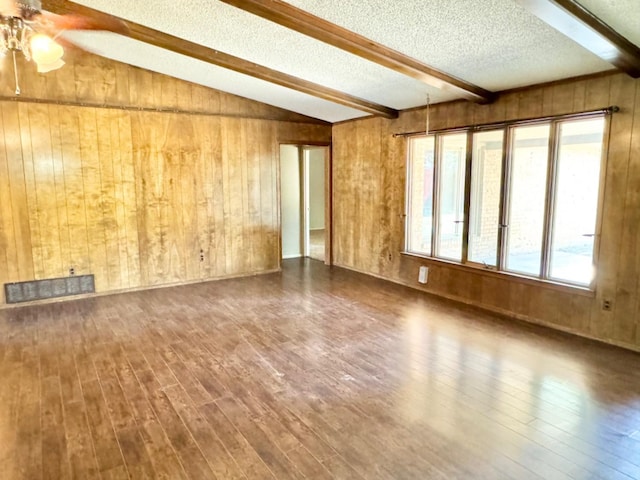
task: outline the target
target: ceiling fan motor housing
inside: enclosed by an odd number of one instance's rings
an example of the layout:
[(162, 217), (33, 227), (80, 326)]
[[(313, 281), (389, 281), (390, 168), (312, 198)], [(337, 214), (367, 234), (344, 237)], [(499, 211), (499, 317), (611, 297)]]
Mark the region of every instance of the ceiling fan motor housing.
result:
[(22, 18), (29, 20), (35, 15), (40, 13), (42, 9), (42, 4), (41, 0), (19, 0), (17, 3), (19, 8), (21, 12)]

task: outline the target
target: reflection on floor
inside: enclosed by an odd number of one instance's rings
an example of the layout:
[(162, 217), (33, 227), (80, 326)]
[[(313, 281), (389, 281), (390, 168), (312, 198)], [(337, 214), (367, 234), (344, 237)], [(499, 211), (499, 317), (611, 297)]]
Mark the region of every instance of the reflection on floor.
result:
[(310, 230), (309, 255), (310, 258), (322, 261), (324, 261), (325, 257), (325, 230), (324, 229), (320, 230)]
[(384, 480), (512, 479), (516, 480), (583, 479), (640, 479), (640, 358), (638, 354), (503, 318), (380, 280), (308, 259), (284, 260), (281, 273), (0, 311), (0, 479), (5, 480), (148, 478), (244, 480), (323, 479)]

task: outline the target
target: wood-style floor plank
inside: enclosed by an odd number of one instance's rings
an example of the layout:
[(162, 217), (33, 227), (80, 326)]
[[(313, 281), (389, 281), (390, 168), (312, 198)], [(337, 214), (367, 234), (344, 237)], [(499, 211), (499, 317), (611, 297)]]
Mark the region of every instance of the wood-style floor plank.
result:
[(597, 479), (640, 479), (640, 355), (500, 317), (308, 259), (284, 262), (283, 273), (0, 311), (0, 478), (5, 479), (315, 479)]

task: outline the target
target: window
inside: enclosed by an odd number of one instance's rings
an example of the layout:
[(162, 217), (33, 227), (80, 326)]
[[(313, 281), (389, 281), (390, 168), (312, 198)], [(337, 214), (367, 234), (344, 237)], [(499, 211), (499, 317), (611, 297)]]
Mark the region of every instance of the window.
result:
[(503, 146), (505, 136), (503, 130), (495, 130), (475, 133), (473, 137), (473, 149), (471, 183), (470, 222), (468, 257), (469, 262), (495, 267), (497, 266), (498, 253), (498, 230), (500, 222), (500, 207), (502, 172)]
[(436, 253), (438, 257), (452, 260), (461, 261), (462, 255), (465, 189), (466, 151), (467, 134), (450, 134), (439, 137), (440, 145), (440, 161), (438, 165), (437, 212), (438, 211)]
[(579, 286), (591, 286), (594, 274), (594, 251), (605, 125), (605, 113), (595, 113), (536, 122), (521, 123), (409, 137), (409, 150), (407, 194), (407, 252), (416, 254)]
[(593, 258), (599, 187), (604, 125), (604, 118), (569, 122), (560, 124), (554, 196), (552, 232), (550, 242), (549, 278), (579, 283), (584, 279), (593, 276)]
[(433, 217), (433, 202), (435, 143), (435, 136), (427, 136), (413, 138), (410, 144), (410, 161), (408, 167), (409, 174), (412, 179), (408, 193), (408, 205), (409, 215), (412, 219), (409, 230), (407, 246), (410, 251), (421, 254), (431, 255), (432, 249)]
[(536, 276), (540, 274), (542, 262), (543, 242), (543, 233), (545, 221), (545, 214), (550, 124), (538, 126), (517, 127), (511, 132), (513, 140), (508, 209), (506, 227), (506, 255), (505, 270)]

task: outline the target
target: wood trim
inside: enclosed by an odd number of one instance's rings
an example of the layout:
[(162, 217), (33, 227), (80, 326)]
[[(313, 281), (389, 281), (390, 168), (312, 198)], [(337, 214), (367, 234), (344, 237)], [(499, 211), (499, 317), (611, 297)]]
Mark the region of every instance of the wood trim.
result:
[[(370, 115), (366, 116), (343, 120), (336, 122), (332, 123), (333, 127), (342, 125), (347, 124), (354, 121), (360, 120), (364, 120), (374, 118), (373, 116)], [(417, 110), (424, 109), (424, 105), (419, 107), (415, 107), (416, 109)], [(399, 113), (403, 112), (405, 110), (400, 110)]]
[(285, 119), (272, 115), (253, 115), (245, 113), (240, 114), (218, 113), (203, 111), (156, 107), (141, 107), (128, 105), (108, 104), (100, 104), (88, 102), (81, 102), (65, 100), (55, 100), (27, 97), (6, 96), (0, 95), (0, 102), (11, 102), (50, 105), (74, 107), (118, 110), (139, 112), (168, 113), (186, 115), (218, 117), (223, 118), (236, 118), (262, 120), (295, 123), (318, 125), (331, 126), (329, 122), (309, 117), (308, 120), (298, 119)]
[(10, 304), (6, 303), (0, 303), (0, 311), (22, 308), (41, 305), (75, 302), (85, 299), (102, 297), (121, 294), (139, 292), (150, 290), (155, 290), (214, 282), (272, 274), (282, 272), (280, 265), (278, 268), (266, 270), (253, 271), (245, 273), (224, 275), (213, 278), (192, 280), (155, 285), (151, 285), (90, 293), (72, 296), (61, 297)]
[(299, 145), (303, 146), (320, 147), (330, 147), (332, 142), (320, 141), (303, 141), (292, 139), (290, 140), (278, 140), (277, 143), (279, 146), (284, 145), (291, 145), (295, 146)]
[(276, 189), (275, 196), (276, 194), (275, 204), (277, 219), (277, 225), (278, 257), (277, 261), (278, 269), (282, 270), (282, 261), (284, 260), (283, 241), (282, 203), (282, 143), (278, 142), (274, 142), (276, 146), (274, 150), (277, 156), (276, 161), (276, 176), (275, 180), (276, 184)]
[[(546, 279), (537, 278), (524, 276), (508, 271), (483, 268), (477, 264), (462, 264), (444, 259), (426, 256), (415, 253), (403, 251), (400, 255), (442, 267), (451, 268), (469, 273), (498, 278), (543, 288), (546, 288), (568, 293), (576, 294), (589, 297), (595, 297), (596, 292), (589, 287), (584, 287), (576, 285), (561, 283)], [(440, 295), (438, 292), (434, 294)]]
[(492, 92), (436, 69), (402, 53), (385, 46), (291, 5), (279, 0), (220, 0), (223, 2), (241, 9), (288, 28), (356, 55), (405, 75), (412, 77), (434, 87), (452, 90), (469, 100), (479, 103), (490, 103), (496, 98)]
[[(507, 89), (496, 92), (500, 97), (508, 94), (526, 92), (530, 92), (532, 89), (553, 87), (565, 85), (574, 85), (576, 82), (587, 81), (608, 77), (612, 77), (621, 73), (616, 69), (611, 69), (603, 71), (561, 79), (529, 85)], [(410, 110), (402, 110), (403, 113)]]
[[(510, 119), (503, 121), (478, 124), (464, 125), (450, 127), (439, 129), (430, 130), (429, 135), (444, 134), (452, 133), (460, 131), (471, 131), (473, 132), (511, 126), (519, 126), (557, 120), (585, 118), (594, 115), (601, 114), (610, 115), (620, 112), (619, 106), (613, 105), (597, 109), (589, 110), (572, 113), (567, 113), (538, 117), (530, 117), (519, 119)], [(392, 137), (411, 137), (424, 135), (424, 130), (419, 131), (403, 132), (399, 132), (391, 134)]]
[[(278, 141), (279, 146), (286, 145), (298, 146), (299, 148), (310, 147), (325, 147), (325, 184), (324, 182), (325, 195), (325, 264), (329, 266), (333, 265), (333, 237), (332, 233), (333, 221), (333, 193), (332, 154), (333, 148), (331, 142), (320, 142)], [(283, 230), (280, 225), (280, 232)]]
[(640, 48), (621, 35), (584, 7), (574, 0), (518, 0), (518, 2), (530, 12), (548, 24), (580, 45), (634, 78), (640, 78)]
[[(611, 69), (605, 71), (556, 80), (530, 85), (512, 88), (499, 91), (495, 93), (498, 98), (509, 94), (523, 92), (529, 92), (534, 89), (543, 88), (572, 84), (579, 81), (585, 81), (613, 76), (619, 74), (618, 69)], [(439, 108), (452, 106), (452, 105), (465, 103), (465, 100), (456, 99), (449, 101), (431, 104), (432, 108), (436, 107)], [(422, 105), (400, 110), (399, 112), (404, 114), (424, 110), (427, 105)], [(335, 126), (359, 120), (362, 120), (371, 117), (359, 117), (361, 118), (350, 119), (332, 123)]]
[(300, 191), (299, 205), (300, 209), (299, 214), (300, 227), (299, 238), (301, 257), (305, 257), (308, 256), (307, 229), (307, 223), (308, 217), (307, 213), (308, 201), (307, 174), (305, 154), (305, 149), (303, 145), (298, 145), (298, 170), (299, 174), (298, 181), (299, 193)]
[(329, 266), (333, 265), (333, 257), (332, 253), (333, 249), (333, 234), (332, 236), (333, 226), (332, 222), (333, 214), (333, 195), (332, 162), (332, 146), (327, 146), (325, 150), (325, 185), (324, 183), (325, 194), (325, 264)]
[[(215, 65), (294, 90), (335, 103), (369, 113), (391, 119), (398, 116), (397, 110), (381, 105), (311, 82), (251, 62), (214, 49), (209, 48), (133, 22), (125, 21), (130, 30), (124, 35), (130, 38), (211, 64)], [(60, 15), (69, 14), (77, 14), (89, 17), (97, 16), (104, 17), (104, 13), (76, 3), (64, 0), (44, 0), (43, 5), (44, 10)], [(113, 16), (114, 19), (124, 21), (126, 20)]]

